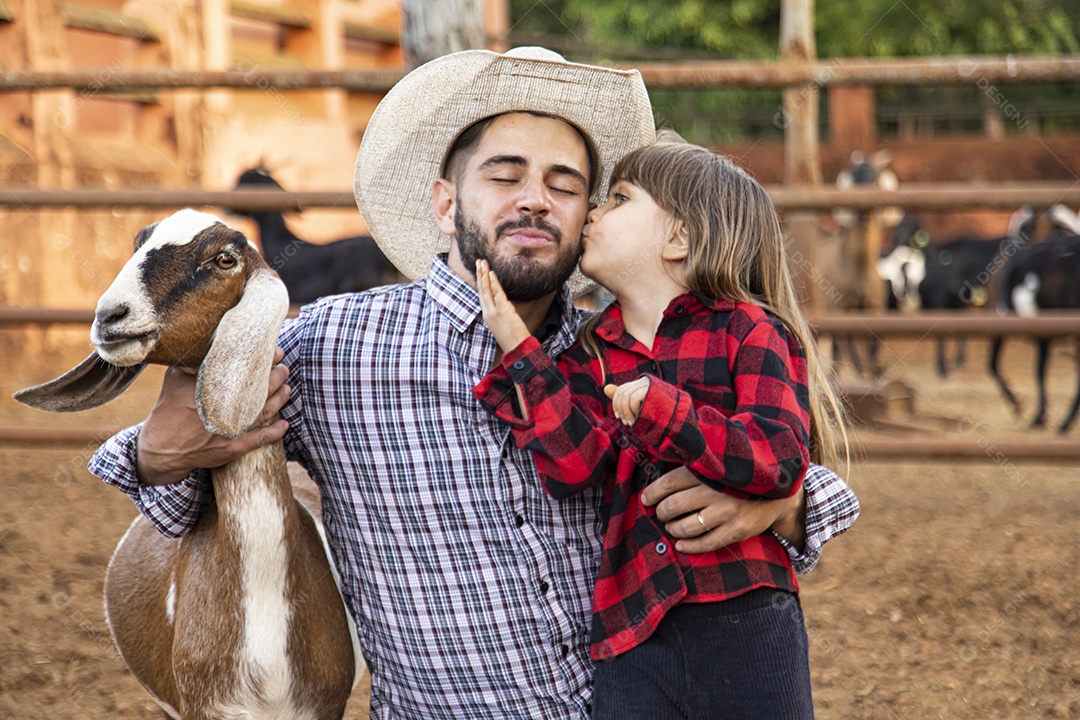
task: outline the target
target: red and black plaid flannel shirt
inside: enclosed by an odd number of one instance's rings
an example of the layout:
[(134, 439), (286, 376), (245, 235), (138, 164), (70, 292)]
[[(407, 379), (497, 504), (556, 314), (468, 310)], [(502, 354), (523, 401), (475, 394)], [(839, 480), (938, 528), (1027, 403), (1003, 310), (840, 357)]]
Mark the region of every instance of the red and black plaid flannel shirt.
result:
[[(625, 331), (619, 306), (609, 306), (597, 328), (604, 364), (588, 356), (578, 342), (560, 356), (557, 366), (532, 337), (510, 352), (473, 390), (487, 410), (510, 424), (518, 447), (532, 450), (543, 482), (553, 497), (564, 497), (589, 486), (606, 482), (604, 545), (593, 602), (592, 657), (608, 659), (645, 641), (669, 609), (681, 602), (718, 602), (763, 586), (797, 593), (797, 583), (787, 554), (773, 535), (766, 533), (702, 556), (678, 554), (653, 509), (642, 506), (639, 493), (650, 481), (679, 465), (685, 465), (705, 482), (740, 496), (787, 497), (798, 489), (808, 465), (809, 410), (805, 356), (798, 342), (779, 320), (752, 304), (705, 300), (689, 293), (674, 299), (665, 312), (651, 351)], [(606, 383), (622, 384), (649, 374), (650, 387), (636, 422), (628, 428), (616, 419), (601, 387)], [(524, 419), (518, 412), (514, 383), (521, 385), (526, 402)]]

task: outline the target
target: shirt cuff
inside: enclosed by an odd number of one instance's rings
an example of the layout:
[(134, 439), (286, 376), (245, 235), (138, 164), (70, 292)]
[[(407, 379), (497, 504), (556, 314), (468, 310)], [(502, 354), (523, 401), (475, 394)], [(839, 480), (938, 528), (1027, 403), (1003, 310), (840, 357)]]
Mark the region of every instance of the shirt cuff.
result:
[(658, 450), (668, 437), (672, 423), (679, 414), (687, 412), (690, 408), (679, 408), (682, 403), (689, 403), (689, 399), (675, 386), (656, 377), (649, 375), (650, 385), (636, 420), (630, 427), (632, 434), (640, 440), (644, 446)]
[(88, 464), (88, 470), (94, 475), (130, 496), (138, 491), (139, 482), (136, 469), (137, 436), (141, 428), (141, 424), (120, 431), (104, 442), (93, 455)]
[(204, 507), (212, 497), (212, 488), (208, 470), (196, 470), (180, 481), (165, 485), (148, 485), (139, 479), (137, 471), (137, 438), (142, 424), (121, 431), (105, 442), (94, 454), (88, 464), (88, 470), (94, 475), (128, 495), (139, 510), (159, 532), (168, 537), (180, 537), (193, 527)]
[(825, 543), (847, 531), (858, 517), (860, 510), (859, 501), (851, 489), (834, 471), (822, 466), (811, 463), (804, 478), (806, 507), (804, 547), (801, 551), (778, 534), (772, 533), (786, 551), (796, 573), (801, 575), (810, 572), (818, 563)]
[(523, 385), (536, 376), (545, 368), (552, 365), (551, 359), (543, 349), (538, 339), (534, 336), (530, 336), (510, 352), (504, 356), (502, 363), (514, 384)]
[(530, 408), (526, 398), (525, 418), (518, 414), (515, 384), (523, 388), (546, 368), (553, 366), (553, 362), (544, 350), (537, 338), (531, 336), (504, 355), (501, 363), (490, 371), (473, 389), (473, 394), (487, 410), (501, 420), (516, 428), (527, 428), (533, 425)]

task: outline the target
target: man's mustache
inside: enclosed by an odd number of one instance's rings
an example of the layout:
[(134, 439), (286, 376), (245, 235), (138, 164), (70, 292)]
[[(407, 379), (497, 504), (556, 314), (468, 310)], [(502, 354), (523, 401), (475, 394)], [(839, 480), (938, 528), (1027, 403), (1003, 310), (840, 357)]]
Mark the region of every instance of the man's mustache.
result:
[(534, 217), (524, 216), (515, 221), (508, 221), (497, 226), (495, 232), (495, 237), (500, 237), (505, 233), (517, 230), (529, 228), (541, 230), (549, 234), (557, 244), (561, 244), (562, 235), (559, 230), (545, 221), (540, 217)]

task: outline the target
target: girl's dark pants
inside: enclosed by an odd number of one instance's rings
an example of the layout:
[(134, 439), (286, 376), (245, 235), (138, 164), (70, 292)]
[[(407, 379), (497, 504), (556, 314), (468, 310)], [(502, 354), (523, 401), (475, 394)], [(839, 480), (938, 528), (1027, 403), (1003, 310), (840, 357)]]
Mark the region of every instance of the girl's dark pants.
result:
[(813, 718), (807, 635), (800, 603), (793, 594), (765, 587), (723, 602), (684, 604), (671, 609), (649, 640), (611, 660), (596, 663), (593, 720), (687, 720), (724, 719), (801, 720)]

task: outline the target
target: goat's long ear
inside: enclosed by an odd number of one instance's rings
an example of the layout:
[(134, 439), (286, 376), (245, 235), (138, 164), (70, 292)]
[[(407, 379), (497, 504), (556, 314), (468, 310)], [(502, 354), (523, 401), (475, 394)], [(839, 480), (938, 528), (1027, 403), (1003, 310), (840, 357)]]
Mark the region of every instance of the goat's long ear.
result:
[(253, 272), (237, 305), (224, 315), (216, 330), (211, 348), (199, 369), (196, 391), (197, 409), (208, 431), (236, 438), (254, 423), (267, 398), (269, 375), (280, 327), (287, 313), (289, 304), (287, 292), (282, 282), (269, 269), (258, 269)]
[(32, 407), (51, 412), (73, 412), (95, 408), (114, 399), (125, 391), (146, 366), (142, 364), (126, 367), (119, 367), (105, 361), (95, 351), (76, 367), (52, 381), (16, 392), (13, 396), (15, 400)]

